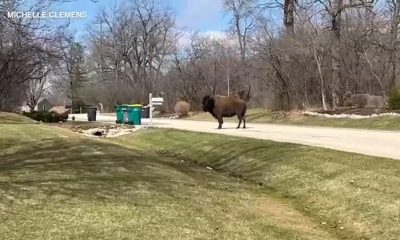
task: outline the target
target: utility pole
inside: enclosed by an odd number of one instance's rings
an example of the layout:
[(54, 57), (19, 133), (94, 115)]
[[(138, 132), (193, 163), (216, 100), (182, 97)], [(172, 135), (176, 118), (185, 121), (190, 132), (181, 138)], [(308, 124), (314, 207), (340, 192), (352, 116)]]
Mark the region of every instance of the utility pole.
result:
[(74, 103), (73, 88), (73, 80), (70, 75), (70, 80), (71, 94), (71, 114), (75, 113), (74, 112), (74, 107), (73, 109), (74, 104), (73, 101)]
[(230, 73), (228, 68), (227, 73), (227, 92), (228, 90), (227, 96), (230, 96)]

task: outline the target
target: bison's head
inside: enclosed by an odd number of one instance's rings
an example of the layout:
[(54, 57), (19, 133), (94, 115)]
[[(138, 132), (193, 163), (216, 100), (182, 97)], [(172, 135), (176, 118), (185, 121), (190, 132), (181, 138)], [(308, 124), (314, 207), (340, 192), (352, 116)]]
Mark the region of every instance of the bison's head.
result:
[(212, 113), (213, 111), (214, 106), (215, 108), (215, 102), (213, 97), (209, 95), (208, 95), (204, 97), (202, 101), (202, 107), (205, 112), (209, 112)]

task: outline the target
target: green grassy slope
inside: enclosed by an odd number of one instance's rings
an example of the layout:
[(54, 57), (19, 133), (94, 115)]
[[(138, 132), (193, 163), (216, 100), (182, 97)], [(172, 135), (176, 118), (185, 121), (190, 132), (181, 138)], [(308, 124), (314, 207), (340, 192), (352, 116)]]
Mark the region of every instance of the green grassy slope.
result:
[[(148, 136), (141, 135), (135, 140), (135, 135), (129, 136), (127, 142), (112, 143), (108, 140), (90, 139), (57, 127), (34, 124), (0, 124), (0, 239), (153, 239), (331, 239), (339, 239), (331, 229), (323, 225), (294, 208), (290, 201), (285, 201), (268, 193), (263, 187), (218, 173), (171, 155), (167, 151), (156, 154), (141, 148), (143, 145), (155, 149), (148, 140), (157, 139), (167, 133), (163, 131), (150, 131)], [(159, 145), (169, 149), (172, 145)], [(196, 137), (190, 133), (187, 137)], [(178, 137), (183, 133), (176, 132)]]
[(124, 145), (140, 146), (150, 152), (154, 151), (163, 156), (170, 156), (203, 166), (210, 166), (218, 171), (258, 185), (265, 190), (284, 198), (291, 199), (303, 213), (314, 217), (339, 234), (341, 239), (397, 239), (400, 234), (400, 161), (361, 155), (292, 144), (288, 144), (226, 136), (169, 130), (151, 130), (132, 137), (128, 136), (117, 140)]
[(4, 124), (11, 123), (15, 124), (20, 123), (34, 123), (37, 122), (29, 118), (18, 114), (5, 112), (0, 112), (0, 124)]

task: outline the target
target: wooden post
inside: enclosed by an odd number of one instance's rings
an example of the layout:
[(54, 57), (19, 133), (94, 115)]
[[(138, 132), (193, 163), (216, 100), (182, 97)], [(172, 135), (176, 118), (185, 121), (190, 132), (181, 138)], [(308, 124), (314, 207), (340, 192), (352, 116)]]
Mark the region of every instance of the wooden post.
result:
[(149, 114), (150, 122), (150, 126), (152, 126), (152, 112), (153, 108), (152, 97), (152, 93), (149, 93)]

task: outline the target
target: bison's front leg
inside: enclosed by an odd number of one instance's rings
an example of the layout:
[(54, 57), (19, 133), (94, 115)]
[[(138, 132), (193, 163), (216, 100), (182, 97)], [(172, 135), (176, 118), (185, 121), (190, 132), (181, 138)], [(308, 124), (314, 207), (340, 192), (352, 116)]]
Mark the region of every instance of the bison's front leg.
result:
[(223, 120), (222, 116), (218, 116), (218, 120), (219, 124), (218, 129), (221, 129), (222, 128)]

